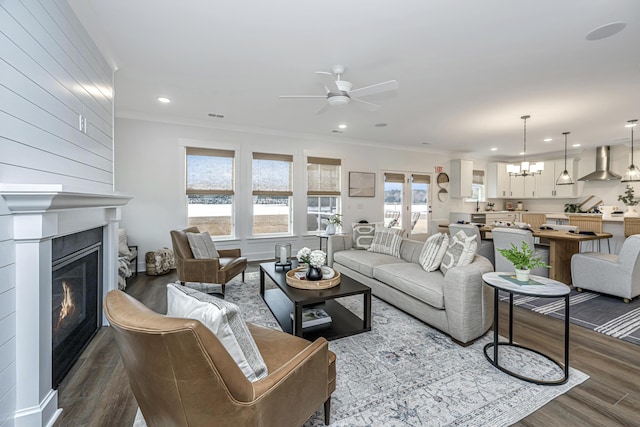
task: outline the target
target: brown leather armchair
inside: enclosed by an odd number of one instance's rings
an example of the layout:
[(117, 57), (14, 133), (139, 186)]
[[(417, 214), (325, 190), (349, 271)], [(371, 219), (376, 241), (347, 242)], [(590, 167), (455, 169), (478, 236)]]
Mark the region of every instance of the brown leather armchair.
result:
[(174, 230), (170, 231), (175, 258), (177, 274), (180, 282), (199, 282), (220, 284), (222, 287), (222, 293), (224, 296), (225, 284), (241, 272), (243, 283), (245, 279), (245, 270), (247, 266), (247, 259), (241, 256), (241, 249), (217, 249), (221, 258), (205, 259), (195, 259), (188, 241), (186, 233), (199, 233), (198, 227), (190, 227), (180, 230)]
[(113, 290), (108, 293), (104, 302), (105, 314), (111, 325), (134, 395), (149, 427), (160, 426), (300, 426), (324, 403), (325, 424), (329, 424), (330, 397), (335, 388), (335, 354), (329, 351), (327, 341), (320, 337), (313, 343), (286, 333), (249, 324), (249, 328), (267, 366), (269, 374), (264, 378), (253, 383), (249, 381), (214, 334), (197, 320), (170, 317), (153, 312), (137, 300), (121, 291)]

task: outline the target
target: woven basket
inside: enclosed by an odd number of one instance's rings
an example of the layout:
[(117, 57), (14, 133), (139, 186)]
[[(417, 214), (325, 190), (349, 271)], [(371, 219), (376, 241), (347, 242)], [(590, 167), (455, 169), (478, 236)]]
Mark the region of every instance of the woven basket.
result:
[(314, 281), (305, 280), (301, 280), (295, 277), (295, 273), (304, 269), (305, 268), (298, 268), (288, 271), (286, 274), (286, 281), (289, 286), (300, 289), (310, 290), (327, 289), (336, 286), (340, 283), (341, 276), (340, 272), (336, 271), (334, 272), (336, 273), (334, 277), (330, 279)]

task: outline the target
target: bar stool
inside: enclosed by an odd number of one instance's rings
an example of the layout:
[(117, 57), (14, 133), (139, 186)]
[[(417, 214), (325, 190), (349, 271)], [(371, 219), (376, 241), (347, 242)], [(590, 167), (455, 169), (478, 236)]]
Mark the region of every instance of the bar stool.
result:
[[(574, 225), (578, 227), (579, 231), (589, 231), (597, 233), (603, 233), (603, 221), (601, 215), (569, 215), (569, 224)], [(610, 242), (607, 238), (608, 247), (608, 251), (610, 254)], [(598, 240), (598, 252), (600, 252), (600, 240)]]

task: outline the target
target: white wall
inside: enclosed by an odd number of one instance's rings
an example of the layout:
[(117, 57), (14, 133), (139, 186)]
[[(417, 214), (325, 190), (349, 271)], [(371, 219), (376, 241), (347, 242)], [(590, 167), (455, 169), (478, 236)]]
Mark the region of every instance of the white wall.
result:
[[(74, 189), (105, 192), (113, 190), (112, 97), (112, 72), (66, 2), (59, 0), (25, 1), (7, 0), (0, 2), (0, 53), (0, 162), (0, 183), (36, 184), (41, 183), (62, 184)], [(15, 267), (15, 246), (12, 233), (13, 220), (7, 209), (4, 199), (0, 196), (0, 427), (13, 426), (16, 407), (16, 343), (16, 292)], [(78, 130), (79, 115), (86, 117), (86, 133)]]
[[(294, 158), (294, 194), (306, 194), (305, 182), (306, 166), (304, 157), (308, 155), (338, 158), (342, 159), (342, 186), (344, 223), (349, 224), (364, 219), (370, 222), (382, 220), (382, 171), (433, 172), (436, 165), (448, 167), (449, 157), (418, 150), (414, 151), (334, 142), (329, 139), (315, 139), (269, 133), (259, 133), (170, 124), (117, 117), (115, 137), (116, 159), (116, 190), (133, 195), (134, 199), (122, 210), (122, 226), (127, 228), (131, 244), (138, 244), (142, 253), (164, 247), (171, 247), (169, 230), (186, 226), (186, 199), (184, 193), (184, 145), (231, 149), (236, 151), (237, 188), (251, 188), (250, 160), (252, 151), (292, 154)], [(294, 250), (304, 246), (318, 246), (318, 239), (314, 236), (306, 236), (306, 197), (294, 197), (294, 238), (250, 239), (251, 221), (251, 200), (249, 191), (236, 191), (244, 196), (236, 196), (236, 209), (239, 213), (236, 228), (239, 241), (217, 244), (222, 247), (240, 247), (249, 259), (265, 259), (273, 256), (273, 249), (275, 241), (291, 241)], [(376, 172), (376, 198), (348, 198), (348, 171)], [(433, 202), (433, 218), (448, 217), (449, 204)], [(142, 258), (140, 268), (144, 268)]]

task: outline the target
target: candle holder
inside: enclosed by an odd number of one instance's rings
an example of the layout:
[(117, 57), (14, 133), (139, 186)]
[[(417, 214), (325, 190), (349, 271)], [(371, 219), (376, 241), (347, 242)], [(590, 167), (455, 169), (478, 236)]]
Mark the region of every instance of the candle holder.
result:
[(287, 269), (292, 269), (291, 254), (291, 243), (275, 243), (275, 268), (281, 267), (283, 270), (289, 268)]

